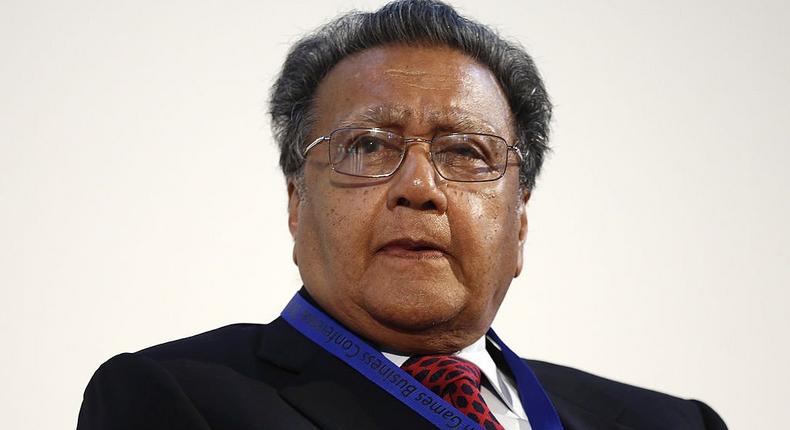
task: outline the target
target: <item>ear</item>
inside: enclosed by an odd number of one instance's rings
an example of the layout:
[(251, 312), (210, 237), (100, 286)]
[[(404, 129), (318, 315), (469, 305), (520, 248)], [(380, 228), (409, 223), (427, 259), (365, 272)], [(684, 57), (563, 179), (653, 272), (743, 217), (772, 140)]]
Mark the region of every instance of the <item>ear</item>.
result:
[(522, 193), (522, 194), (519, 200), (519, 206), (518, 210), (519, 214), (518, 248), (517, 255), (517, 264), (514, 278), (519, 276), (523, 268), (524, 260), (523, 251), (528, 229), (528, 222), (526, 206), (531, 196), (531, 192), (527, 190)]
[(299, 209), (301, 201), (301, 197), (298, 188), (293, 179), (288, 179), (287, 182), (288, 204), (288, 227), (294, 241), (293, 258), (294, 263), (298, 266), (296, 251), (296, 237), (298, 230)]

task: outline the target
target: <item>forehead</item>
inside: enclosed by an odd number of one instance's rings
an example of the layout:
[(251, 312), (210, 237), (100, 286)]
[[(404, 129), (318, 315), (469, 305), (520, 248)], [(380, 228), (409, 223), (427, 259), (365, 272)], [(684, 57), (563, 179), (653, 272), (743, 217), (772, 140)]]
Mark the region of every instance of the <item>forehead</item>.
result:
[(489, 69), (461, 52), (445, 47), (417, 47), (394, 45), (369, 49), (343, 59), (328, 73), (317, 89), (314, 110), (316, 117), (314, 135), (324, 134), (333, 129), (348, 126), (381, 126), (421, 132), (450, 131), (482, 132), (503, 135), (508, 141), (512, 131), (512, 116), (505, 96), (498, 82)]

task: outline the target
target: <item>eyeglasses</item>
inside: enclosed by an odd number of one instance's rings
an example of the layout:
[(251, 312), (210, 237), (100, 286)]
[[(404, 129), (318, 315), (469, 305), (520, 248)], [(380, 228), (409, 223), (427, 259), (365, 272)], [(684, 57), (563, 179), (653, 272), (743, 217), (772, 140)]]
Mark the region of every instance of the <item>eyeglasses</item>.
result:
[(352, 176), (371, 178), (381, 178), (391, 176), (400, 166), (405, 156), (408, 145), (415, 143), (428, 143), (430, 148), (430, 160), (441, 177), (447, 180), (463, 182), (477, 182), (496, 181), (504, 175), (507, 167), (509, 150), (515, 151), (520, 163), (524, 159), (518, 148), (507, 144), (505, 139), (494, 135), (475, 133), (455, 133), (438, 136), (432, 139), (408, 138), (379, 128), (340, 128), (311, 142), (303, 151), (304, 157), (315, 146), (324, 141), (329, 141), (329, 159), (333, 170), (339, 173)]

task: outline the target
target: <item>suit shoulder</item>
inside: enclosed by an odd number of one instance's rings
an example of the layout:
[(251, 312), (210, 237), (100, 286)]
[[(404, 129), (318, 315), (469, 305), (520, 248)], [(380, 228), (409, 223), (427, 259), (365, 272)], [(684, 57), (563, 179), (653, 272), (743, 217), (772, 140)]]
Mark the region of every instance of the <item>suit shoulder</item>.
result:
[(174, 381), (169, 372), (154, 360), (148, 357), (133, 353), (126, 352), (112, 357), (99, 366), (92, 377), (86, 390), (86, 394), (92, 390), (105, 394), (109, 393), (120, 394), (131, 392), (136, 390), (146, 391), (153, 385), (170, 383)]
[[(654, 428), (644, 424), (647, 420), (651, 423), (662, 423), (683, 424), (685, 428), (726, 429), (725, 424), (712, 408), (697, 400), (689, 400), (652, 390), (612, 380), (570, 367), (534, 360), (525, 360), (552, 399), (598, 414), (607, 415), (621, 422), (638, 424), (638, 428)], [(655, 428), (673, 428), (661, 425)]]
[(525, 360), (541, 382), (546, 388), (559, 394), (568, 394), (578, 392), (594, 391), (600, 394), (604, 393), (621, 397), (642, 397), (650, 401), (673, 400), (682, 400), (678, 398), (655, 391), (616, 381), (570, 367), (536, 360)]
[(126, 378), (133, 380), (142, 373), (160, 373), (160, 368), (156, 362), (147, 357), (132, 353), (125, 352), (112, 357), (99, 366), (94, 375), (93, 379), (101, 380), (108, 379), (121, 379)]
[(82, 405), (78, 417), (77, 430), (88, 430), (112, 428), (117, 430), (179, 428), (202, 429), (209, 430), (205, 422), (171, 374), (152, 359), (132, 353), (124, 353), (115, 356), (103, 363), (94, 374), (84, 392)]
[(263, 324), (239, 323), (229, 325), (191, 336), (149, 347), (137, 352), (137, 355), (144, 356), (157, 361), (180, 360), (190, 360), (208, 362), (227, 363), (229, 364), (253, 356), (259, 340)]

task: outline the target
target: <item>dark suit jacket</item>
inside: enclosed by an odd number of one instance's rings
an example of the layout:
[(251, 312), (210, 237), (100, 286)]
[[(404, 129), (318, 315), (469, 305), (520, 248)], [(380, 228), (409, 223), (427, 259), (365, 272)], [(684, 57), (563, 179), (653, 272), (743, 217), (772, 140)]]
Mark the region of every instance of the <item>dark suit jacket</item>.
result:
[[(86, 389), (78, 423), (78, 430), (112, 429), (269, 430), (332, 429), (433, 429), (432, 425), (352, 369), (304, 337), (281, 318), (267, 325), (236, 324), (134, 353), (121, 354), (109, 360), (97, 370)], [(537, 361), (527, 360), (548, 393), (559, 414), (566, 430), (611, 429), (726, 429), (725, 424), (714, 411), (701, 402), (686, 400), (608, 380), (573, 369)]]

